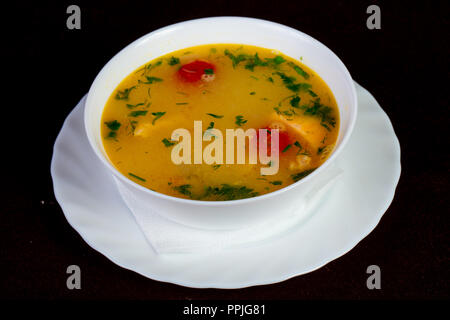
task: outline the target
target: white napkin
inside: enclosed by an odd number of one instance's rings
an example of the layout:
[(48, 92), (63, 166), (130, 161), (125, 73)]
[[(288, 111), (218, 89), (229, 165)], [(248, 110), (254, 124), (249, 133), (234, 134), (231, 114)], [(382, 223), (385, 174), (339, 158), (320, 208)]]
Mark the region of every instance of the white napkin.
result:
[[(159, 214), (137, 199), (119, 180), (115, 178), (118, 189), (124, 201), (134, 216), (137, 222), (148, 241), (158, 254), (181, 253), (191, 253), (212, 252), (235, 246), (252, 245), (284, 232), (301, 221), (312, 212), (317, 203), (336, 180), (341, 175), (343, 171), (335, 165), (331, 165), (319, 175), (316, 178), (307, 196), (299, 200), (299, 205), (293, 213), (283, 219), (275, 218), (247, 228), (232, 230), (210, 230), (195, 228), (166, 219), (163, 212)], [(308, 214), (303, 210), (309, 210)]]

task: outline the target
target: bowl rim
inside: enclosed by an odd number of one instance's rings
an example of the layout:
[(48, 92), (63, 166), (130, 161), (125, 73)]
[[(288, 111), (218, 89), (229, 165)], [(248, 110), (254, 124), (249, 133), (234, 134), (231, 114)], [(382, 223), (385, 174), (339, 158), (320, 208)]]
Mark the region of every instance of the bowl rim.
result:
[[(336, 54), (324, 44), (314, 38), (303, 32), (288, 26), (272, 21), (256, 18), (237, 16), (215, 16), (188, 20), (172, 24), (152, 31), (138, 38), (126, 46), (113, 56), (102, 68), (95, 78), (88, 92), (84, 112), (84, 124), (85, 130), (89, 143), (97, 156), (115, 176), (125, 183), (149, 195), (160, 198), (164, 200), (174, 201), (183, 204), (196, 205), (214, 207), (228, 205), (238, 205), (270, 199), (308, 182), (330, 165), (342, 151), (353, 133), (358, 111), (357, 97), (354, 82), (348, 70), (344, 64)], [(338, 66), (343, 72), (350, 82), (350, 87), (351, 97), (354, 107), (352, 115), (349, 120), (348, 129), (341, 142), (333, 151), (331, 155), (317, 168), (305, 177), (300, 180), (275, 191), (249, 198), (229, 200), (210, 201), (180, 198), (164, 194), (147, 188), (133, 181), (117, 170), (103, 154), (98, 149), (96, 143), (92, 139), (88, 131), (88, 115), (86, 107), (92, 98), (97, 84), (100, 80), (101, 75), (107, 72), (109, 66), (123, 54), (148, 38), (162, 33), (166, 33), (181, 27), (184, 25), (200, 23), (206, 21), (224, 21), (227, 20), (234, 23), (244, 22), (260, 24), (283, 29), (287, 32), (293, 32), (301, 35), (316, 45), (321, 46), (334, 58)]]

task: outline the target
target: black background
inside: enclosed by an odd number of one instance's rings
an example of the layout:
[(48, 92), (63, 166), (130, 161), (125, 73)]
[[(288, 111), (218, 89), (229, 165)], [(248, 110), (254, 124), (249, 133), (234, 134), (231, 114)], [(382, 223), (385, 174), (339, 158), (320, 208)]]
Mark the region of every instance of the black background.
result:
[[(2, 9), (2, 64), (4, 83), (2, 87), (2, 159), (1, 248), (0, 298), (5, 299), (111, 300), (196, 299), (434, 299), (449, 298), (448, 115), (448, 5), (443, 1), (303, 1), (211, 1), (116, 1), (112, 3), (104, 1), (15, 2)], [(394, 201), (375, 230), (347, 254), (314, 272), (275, 284), (235, 290), (193, 289), (151, 280), (117, 266), (87, 245), (74, 229), (70, 227), (54, 198), (50, 173), (50, 166), (53, 144), (65, 118), (89, 88), (96, 75), (107, 61), (128, 44), (148, 32), (173, 23), (196, 18), (223, 15), (249, 16), (275, 21), (303, 31), (325, 44), (341, 58), (356, 81), (371, 92), (390, 117), (401, 144), (402, 154), (402, 174)], [(366, 267), (372, 264), (380, 265), (382, 272), (382, 290), (368, 290), (366, 286)], [(82, 290), (66, 289), (66, 267), (72, 264), (80, 265), (82, 272)], [(66, 25), (66, 7), (74, 3), (81, 7), (81, 30), (67, 30)], [(381, 30), (368, 30), (366, 26), (366, 9), (372, 3), (381, 7)]]

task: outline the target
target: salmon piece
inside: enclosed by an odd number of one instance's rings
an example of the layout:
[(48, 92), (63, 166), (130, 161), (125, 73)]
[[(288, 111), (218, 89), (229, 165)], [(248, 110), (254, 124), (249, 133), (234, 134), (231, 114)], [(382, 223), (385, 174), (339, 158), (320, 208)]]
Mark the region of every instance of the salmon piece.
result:
[(315, 151), (320, 146), (320, 142), (318, 142), (316, 137), (313, 138), (313, 135), (309, 134), (305, 128), (300, 124), (293, 121), (289, 121), (283, 116), (276, 113), (273, 113), (270, 118), (272, 124), (268, 126), (275, 129), (283, 130), (287, 130), (293, 139), (298, 141), (302, 147), (311, 153)]

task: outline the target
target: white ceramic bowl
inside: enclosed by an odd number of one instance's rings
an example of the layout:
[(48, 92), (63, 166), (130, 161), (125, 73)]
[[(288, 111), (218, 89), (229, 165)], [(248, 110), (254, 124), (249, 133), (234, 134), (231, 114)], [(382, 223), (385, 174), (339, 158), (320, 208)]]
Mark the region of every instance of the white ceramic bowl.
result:
[[(213, 229), (227, 229), (245, 227), (276, 217), (281, 218), (292, 210), (305, 195), (314, 183), (316, 177), (332, 163), (348, 141), (354, 126), (357, 112), (357, 98), (353, 80), (345, 66), (335, 54), (320, 42), (301, 32), (283, 25), (259, 19), (236, 17), (212, 17), (178, 23), (152, 32), (136, 40), (121, 51), (106, 64), (95, 79), (89, 91), (85, 108), (85, 127), (88, 139), (94, 151), (120, 184), (134, 195), (134, 201), (140, 201), (145, 206), (171, 220), (190, 226)], [(253, 45), (277, 50), (291, 57), (298, 59), (302, 57), (302, 62), (315, 71), (328, 84), (336, 99), (340, 113), (340, 130), (335, 149), (329, 158), (315, 171), (303, 179), (280, 190), (253, 198), (229, 201), (202, 201), (177, 198), (152, 191), (134, 182), (123, 175), (110, 163), (102, 143), (101, 130), (101, 118), (104, 107), (111, 94), (125, 77), (137, 68), (158, 57), (180, 49), (203, 44), (232, 43)]]

